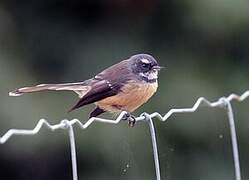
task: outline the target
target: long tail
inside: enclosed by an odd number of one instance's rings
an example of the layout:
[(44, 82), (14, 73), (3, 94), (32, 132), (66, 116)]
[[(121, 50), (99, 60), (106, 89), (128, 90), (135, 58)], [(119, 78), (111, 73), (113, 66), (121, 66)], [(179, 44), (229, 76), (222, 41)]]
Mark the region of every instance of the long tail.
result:
[(38, 92), (38, 91), (51, 90), (57, 90), (55, 91), (64, 90), (70, 90), (75, 92), (80, 96), (78, 97), (82, 97), (90, 90), (90, 86), (85, 86), (83, 82), (79, 82), (77, 83), (73, 83), (55, 84), (42, 84), (31, 87), (25, 87), (17, 89), (13, 91), (9, 92), (9, 96), (20, 96), (25, 93)]

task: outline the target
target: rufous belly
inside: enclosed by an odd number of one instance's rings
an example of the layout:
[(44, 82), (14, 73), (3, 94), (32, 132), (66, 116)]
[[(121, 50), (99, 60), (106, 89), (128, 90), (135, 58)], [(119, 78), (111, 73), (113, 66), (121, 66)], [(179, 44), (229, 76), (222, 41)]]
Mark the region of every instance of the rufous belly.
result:
[(158, 86), (157, 82), (153, 83), (145, 83), (130, 82), (125, 85), (118, 94), (104, 99), (96, 103), (96, 105), (103, 109), (107, 111), (113, 112), (117, 112), (122, 111), (132, 112), (137, 109), (137, 108), (143, 104), (148, 101), (148, 100), (156, 91)]

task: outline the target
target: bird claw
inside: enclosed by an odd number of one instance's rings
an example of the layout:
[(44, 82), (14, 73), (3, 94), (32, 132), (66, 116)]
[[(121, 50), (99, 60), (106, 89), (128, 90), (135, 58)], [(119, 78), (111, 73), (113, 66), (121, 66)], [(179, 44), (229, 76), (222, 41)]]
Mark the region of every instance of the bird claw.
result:
[(136, 122), (136, 120), (135, 116), (134, 116), (127, 112), (124, 116), (123, 119), (124, 120), (128, 120), (128, 126), (130, 127), (134, 127)]
[(128, 126), (130, 127), (134, 127), (136, 122), (136, 120), (135, 116), (130, 116), (128, 120)]

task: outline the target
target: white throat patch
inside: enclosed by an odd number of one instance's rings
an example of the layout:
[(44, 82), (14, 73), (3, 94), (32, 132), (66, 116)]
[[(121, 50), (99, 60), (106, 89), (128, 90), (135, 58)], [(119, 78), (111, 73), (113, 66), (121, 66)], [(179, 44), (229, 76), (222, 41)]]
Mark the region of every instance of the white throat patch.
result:
[(140, 76), (144, 77), (149, 80), (149, 81), (158, 79), (158, 71), (156, 70), (152, 70), (154, 71), (150, 71), (145, 73), (139, 73)]

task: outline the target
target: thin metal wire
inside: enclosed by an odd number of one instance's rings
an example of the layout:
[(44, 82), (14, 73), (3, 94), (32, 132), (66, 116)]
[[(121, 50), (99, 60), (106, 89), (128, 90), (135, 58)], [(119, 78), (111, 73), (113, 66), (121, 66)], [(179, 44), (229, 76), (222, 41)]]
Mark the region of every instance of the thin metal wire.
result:
[(152, 118), (148, 115), (150, 114), (144, 113), (145, 121), (147, 121), (149, 125), (151, 137), (153, 150), (154, 160), (155, 167), (156, 173), (156, 178), (157, 180), (161, 180), (160, 170), (160, 166), (159, 161), (158, 152), (157, 143), (155, 130)]
[(233, 111), (231, 103), (226, 99), (225, 98), (223, 99), (227, 106), (226, 105), (227, 112), (230, 128), (231, 140), (232, 144), (233, 156), (234, 163), (235, 177), (236, 180), (241, 180), (241, 174), (240, 167), (239, 154), (238, 149), (237, 136), (235, 124)]
[(76, 149), (75, 140), (74, 131), (72, 125), (69, 124), (68, 121), (64, 121), (66, 127), (67, 125), (68, 129), (70, 142), (71, 154), (72, 167), (73, 179), (74, 180), (78, 180), (77, 166)]
[[(206, 105), (210, 107), (222, 107), (227, 109), (228, 113), (228, 117), (230, 126), (234, 161), (235, 175), (235, 180), (241, 180), (240, 173), (239, 158), (237, 142), (234, 120), (233, 114), (232, 107), (230, 103), (232, 100), (236, 100), (240, 102), (244, 100), (249, 97), (249, 89), (240, 96), (236, 94), (232, 94), (227, 97), (220, 98), (218, 101), (212, 102), (209, 101), (203, 97), (198, 98), (196, 102), (191, 108), (171, 109), (163, 116), (157, 112), (148, 115), (151, 119), (157, 117), (160, 121), (165, 121), (174, 114), (179, 113), (186, 113), (195, 112), (202, 104)], [(48, 121), (44, 119), (40, 119), (35, 128), (31, 130), (15, 129), (11, 129), (6, 132), (0, 139), (0, 144), (4, 144), (7, 141), (14, 135), (33, 135), (38, 133), (43, 126), (45, 126), (49, 129), (53, 131), (59, 129), (64, 129), (68, 127), (72, 127), (74, 124), (78, 125), (81, 129), (85, 129), (89, 126), (94, 122), (99, 122), (113, 124), (118, 124), (122, 119), (126, 112), (121, 112), (119, 116), (115, 120), (98, 118), (90, 118), (87, 122), (83, 124), (80, 120), (76, 119), (70, 120), (62, 120), (59, 124), (51, 125)], [(77, 175), (77, 166), (76, 161), (75, 140), (74, 135), (70, 137), (71, 153), (74, 178), (76, 177), (75, 174)], [(142, 114), (136, 118), (136, 121), (144, 121), (146, 117)], [(71, 136), (74, 131), (70, 131)], [(234, 138), (236, 141), (234, 144)], [(73, 179), (76, 180), (78, 179)]]

